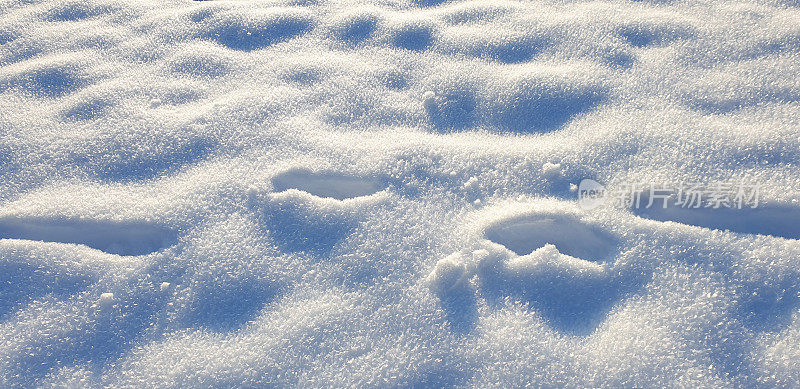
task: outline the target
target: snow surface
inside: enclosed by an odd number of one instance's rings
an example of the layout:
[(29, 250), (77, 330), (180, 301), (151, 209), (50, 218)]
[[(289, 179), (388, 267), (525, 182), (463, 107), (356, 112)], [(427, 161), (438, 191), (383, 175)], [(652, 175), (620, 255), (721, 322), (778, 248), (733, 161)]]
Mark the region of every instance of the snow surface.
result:
[[(800, 4), (797, 0), (715, 1), (588, 1), (298, 0), (264, 1), (0, 0), (0, 387), (187, 387), (340, 386), (800, 387)], [(605, 207), (589, 211), (577, 206), (576, 185), (586, 177), (608, 185), (626, 182), (726, 182), (743, 179), (762, 186), (760, 208), (739, 210), (655, 208), (645, 211)]]

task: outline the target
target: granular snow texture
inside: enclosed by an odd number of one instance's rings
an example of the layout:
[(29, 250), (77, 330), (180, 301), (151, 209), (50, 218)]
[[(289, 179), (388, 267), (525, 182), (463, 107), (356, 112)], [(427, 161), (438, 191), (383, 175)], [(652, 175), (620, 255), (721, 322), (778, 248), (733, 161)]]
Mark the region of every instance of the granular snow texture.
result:
[[(64, 386), (87, 387), (451, 387), (800, 387), (800, 3), (794, 0), (723, 1), (621, 0), (572, 1), (314, 0), (253, 1), (0, 0), (0, 387)], [(629, 182), (700, 182), (713, 185), (744, 181), (762, 188), (757, 209), (579, 207), (576, 187), (586, 177), (610, 187)]]

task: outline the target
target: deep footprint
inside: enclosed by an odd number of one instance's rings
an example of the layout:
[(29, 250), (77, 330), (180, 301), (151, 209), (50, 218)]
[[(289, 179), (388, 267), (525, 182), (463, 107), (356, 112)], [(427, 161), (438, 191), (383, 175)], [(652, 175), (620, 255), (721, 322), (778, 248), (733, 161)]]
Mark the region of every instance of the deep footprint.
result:
[(275, 191), (280, 192), (292, 189), (303, 191), (318, 197), (324, 197), (342, 200), (370, 195), (378, 192), (384, 189), (378, 180), (335, 173), (314, 173), (309, 170), (297, 170), (292, 170), (279, 174), (272, 179), (272, 183)]
[(120, 223), (96, 221), (58, 219), (28, 219), (6, 218), (0, 220), (0, 239), (19, 239), (37, 241), (76, 244), (81, 244), (107, 253), (126, 256), (135, 256), (148, 254), (172, 245), (177, 242), (177, 234), (173, 231), (160, 226), (142, 223)]
[(485, 237), (491, 241), (502, 245), (517, 254), (504, 259), (501, 266), (483, 266), (480, 272), (486, 295), (503, 302), (506, 295), (519, 298), (541, 314), (555, 329), (575, 335), (588, 335), (604, 320), (607, 313), (622, 294), (617, 280), (608, 272), (604, 264), (609, 263), (617, 249), (617, 242), (611, 235), (568, 215), (541, 214), (514, 218), (498, 222), (486, 229)]
[(675, 199), (667, 199), (667, 208), (663, 206), (663, 199), (654, 200), (650, 207), (645, 207), (649, 202), (644, 195), (640, 207), (632, 209), (633, 213), (641, 217), (658, 221), (671, 221), (684, 224), (712, 229), (729, 231), (739, 233), (765, 235), (789, 239), (800, 239), (800, 208), (783, 205), (762, 204), (755, 208), (745, 207), (741, 209), (724, 207), (716, 208), (693, 208), (677, 206)]
[(495, 224), (486, 229), (485, 235), (487, 239), (504, 246), (518, 255), (523, 256), (531, 253), (547, 244), (553, 244), (560, 253), (581, 259), (599, 262), (605, 261), (610, 257), (616, 246), (615, 241), (610, 235), (570, 217), (559, 215), (537, 215), (517, 218), (503, 221)]

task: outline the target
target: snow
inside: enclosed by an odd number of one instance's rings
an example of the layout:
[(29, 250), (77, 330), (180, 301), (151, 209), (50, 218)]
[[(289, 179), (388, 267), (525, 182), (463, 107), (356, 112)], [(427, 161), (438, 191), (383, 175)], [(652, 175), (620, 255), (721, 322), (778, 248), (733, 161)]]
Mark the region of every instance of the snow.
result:
[(101, 308), (107, 309), (113, 306), (114, 304), (114, 294), (109, 292), (101, 293), (98, 303)]
[(428, 275), (427, 279), (433, 291), (440, 294), (445, 294), (455, 289), (459, 289), (466, 286), (468, 272), (463, 261), (458, 253), (454, 254), (439, 260), (436, 264), (432, 272)]
[[(800, 387), (800, 18), (800, 3), (791, 0), (689, 1), (273, 0), (262, 1), (0, 0), (0, 387), (502, 386), (573, 387)], [(582, 207), (580, 183), (587, 178), (609, 193), (630, 184), (702, 184), (710, 188), (743, 183), (761, 188), (757, 207), (687, 207), (653, 196), (655, 207), (612, 206), (613, 196)], [(633, 191), (649, 203), (645, 185)]]

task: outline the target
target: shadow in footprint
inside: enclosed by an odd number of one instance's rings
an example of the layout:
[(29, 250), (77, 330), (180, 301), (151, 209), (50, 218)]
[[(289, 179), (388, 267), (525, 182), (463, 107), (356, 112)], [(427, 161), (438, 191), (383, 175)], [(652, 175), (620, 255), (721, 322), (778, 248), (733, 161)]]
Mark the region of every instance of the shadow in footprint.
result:
[[(326, 255), (338, 242), (346, 237), (355, 229), (357, 222), (340, 209), (329, 209), (322, 211), (302, 200), (295, 198), (275, 198), (265, 214), (264, 224), (269, 227), (271, 237), (284, 249), (290, 251), (303, 251)], [(331, 172), (316, 173), (303, 169), (294, 169), (279, 174), (271, 180), (275, 191), (299, 190), (317, 197), (344, 200), (371, 195), (385, 188), (380, 180)]]
[(607, 313), (620, 298), (621, 288), (603, 264), (610, 261), (617, 248), (617, 242), (611, 235), (571, 217), (562, 215), (530, 215), (500, 222), (489, 227), (485, 233), (486, 238), (507, 248), (517, 254), (501, 263), (480, 266), (479, 273), (486, 296), (495, 301), (502, 301), (504, 296), (513, 296), (528, 304), (543, 315), (555, 329), (576, 335), (590, 334), (604, 319)]
[(275, 190), (279, 192), (291, 189), (295, 189), (306, 192), (315, 196), (331, 198), (342, 200), (358, 197), (371, 195), (384, 189), (378, 180), (367, 178), (336, 173), (316, 173), (302, 169), (296, 169), (279, 174), (272, 179), (272, 183)]
[(177, 242), (177, 234), (173, 231), (158, 225), (143, 223), (97, 221), (66, 219), (37, 219), (5, 218), (0, 220), (0, 239), (4, 238), (63, 243), (80, 244), (112, 254), (127, 256), (143, 255), (158, 251)]
[(573, 218), (559, 215), (541, 215), (516, 218), (504, 221), (493, 225), (486, 229), (485, 234), (486, 238), (507, 248), (520, 256), (527, 255), (548, 244), (554, 245), (559, 252), (570, 256), (596, 262), (602, 262), (608, 260), (618, 244), (611, 235), (593, 227), (587, 225)]
[[(528, 305), (541, 314), (552, 327), (562, 332), (580, 336), (590, 334), (605, 319), (607, 314), (622, 295), (622, 290), (617, 281), (609, 275), (593, 269), (588, 264), (587, 270), (571, 269), (558, 261), (542, 262), (538, 259), (529, 259), (519, 256), (516, 260), (529, 261), (533, 262), (528, 269), (510, 268), (505, 266), (499, 267), (487, 267), (480, 269), (479, 273), (483, 286), (483, 292), (490, 303), (502, 305), (506, 296), (511, 296)], [(559, 260), (589, 262), (580, 259), (573, 258)]]
[(669, 221), (717, 230), (726, 230), (738, 233), (766, 235), (789, 239), (800, 239), (800, 208), (786, 205), (766, 204), (760, 204), (756, 208), (746, 207), (741, 209), (724, 207), (716, 208), (706, 208), (702, 203), (700, 208), (684, 207), (678, 204), (676, 199), (672, 197), (666, 200), (666, 209), (664, 205), (664, 198), (654, 199), (650, 208), (648, 196), (643, 195), (640, 207), (631, 209), (633, 213), (641, 217), (658, 221)]

